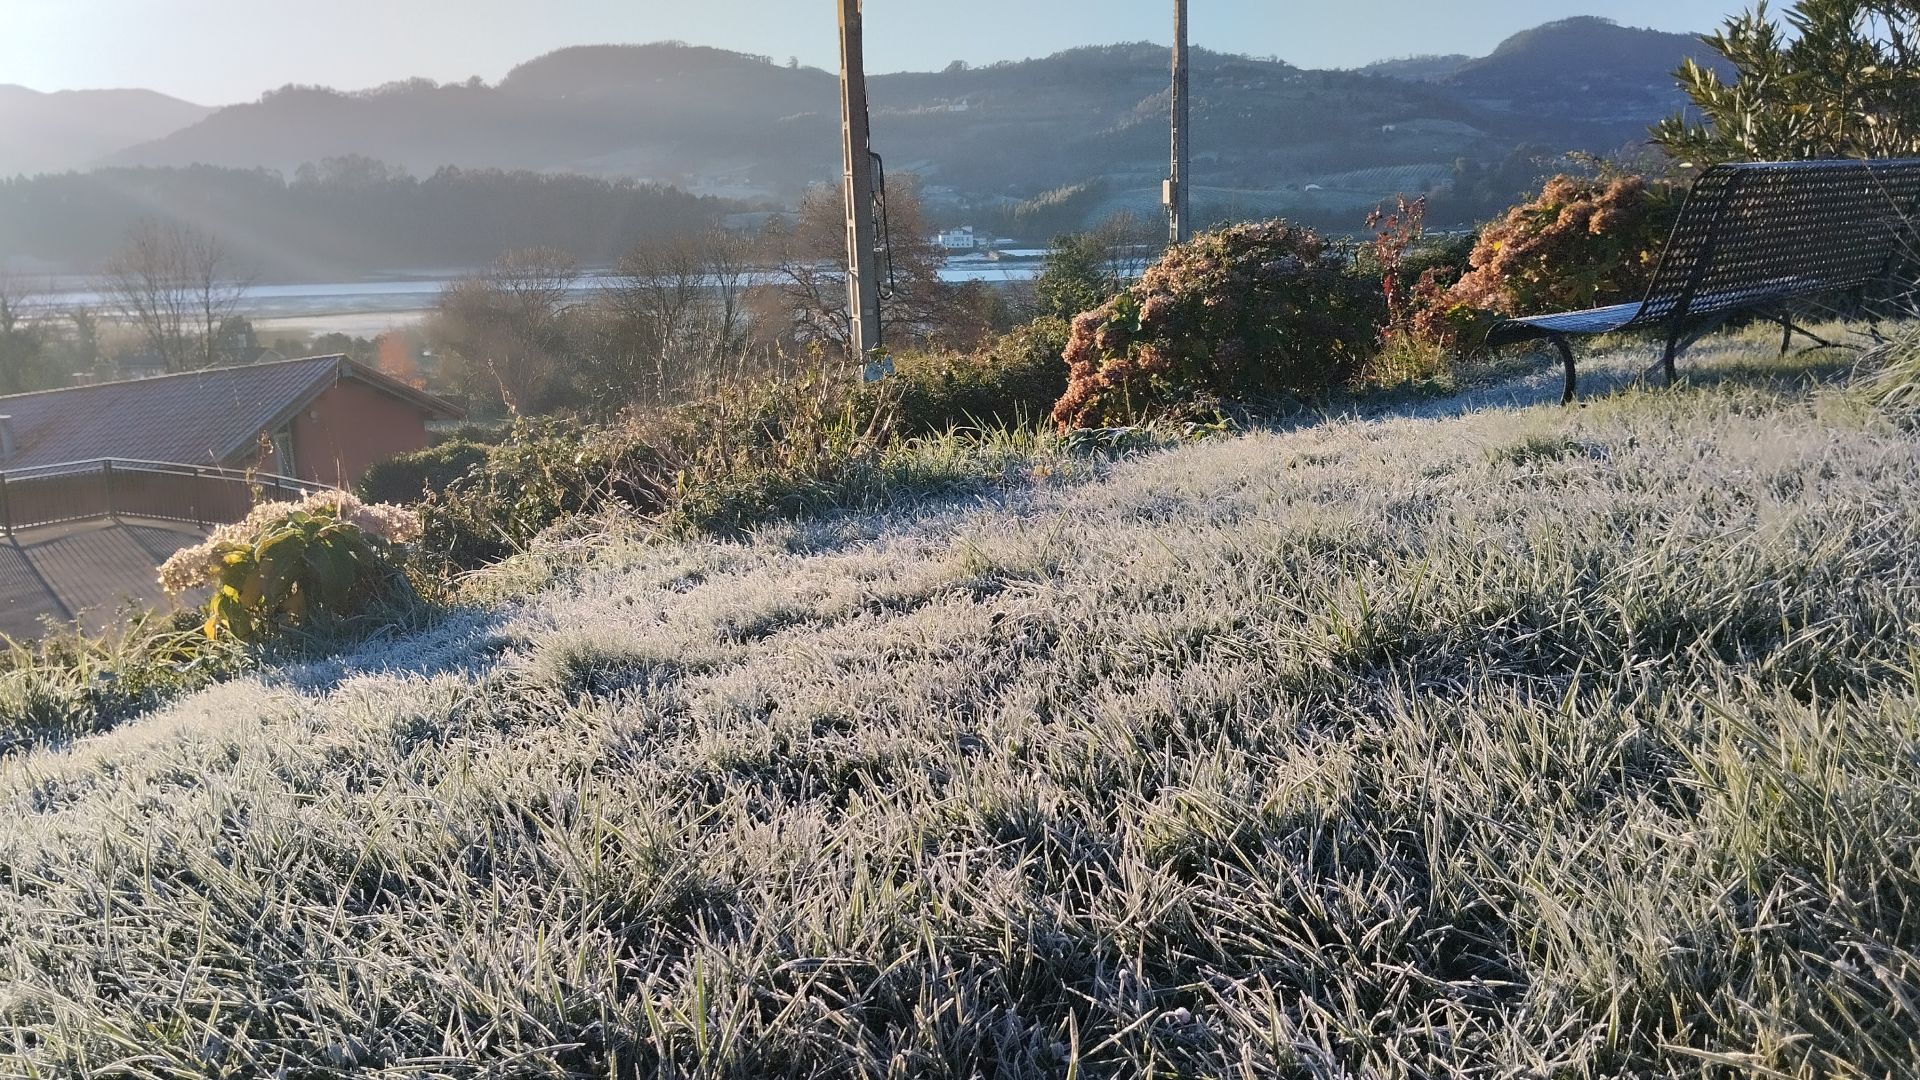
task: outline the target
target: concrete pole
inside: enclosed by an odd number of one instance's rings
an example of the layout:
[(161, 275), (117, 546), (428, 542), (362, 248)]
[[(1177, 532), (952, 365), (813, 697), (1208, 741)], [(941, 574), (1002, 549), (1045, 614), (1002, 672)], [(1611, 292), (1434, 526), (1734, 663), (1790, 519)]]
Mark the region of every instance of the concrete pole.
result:
[(882, 345), (875, 214), (874, 179), (863, 50), (862, 0), (837, 0), (840, 18), (844, 183), (848, 253), (848, 282), (851, 324), (851, 350), (853, 362), (865, 365)]
[(1172, 165), (1164, 196), (1169, 219), (1171, 241), (1177, 245), (1191, 238), (1190, 158), (1190, 93), (1188, 0), (1175, 0), (1175, 32), (1172, 66)]

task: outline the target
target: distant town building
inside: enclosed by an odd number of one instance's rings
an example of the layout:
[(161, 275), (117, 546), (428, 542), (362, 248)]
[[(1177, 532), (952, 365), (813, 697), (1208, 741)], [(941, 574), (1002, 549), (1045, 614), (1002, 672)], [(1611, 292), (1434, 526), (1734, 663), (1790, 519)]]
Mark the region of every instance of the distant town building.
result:
[(949, 251), (975, 251), (980, 246), (972, 226), (966, 226), (961, 228), (939, 232), (936, 238), (937, 244), (943, 249)]

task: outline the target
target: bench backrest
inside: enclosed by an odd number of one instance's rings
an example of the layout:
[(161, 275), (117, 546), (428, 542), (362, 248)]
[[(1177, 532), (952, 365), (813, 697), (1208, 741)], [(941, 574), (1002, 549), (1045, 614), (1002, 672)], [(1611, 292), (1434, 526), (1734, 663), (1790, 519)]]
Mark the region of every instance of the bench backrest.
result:
[(1920, 159), (1865, 161), (1854, 160), (1724, 164), (1711, 167), (1696, 181), (1680, 214), (1646, 300), (1632, 324), (1646, 326), (1689, 315), (1725, 312), (1787, 297), (1843, 291), (1863, 285), (1884, 273), (1904, 243), (1909, 243), (1915, 215), (1920, 213)]

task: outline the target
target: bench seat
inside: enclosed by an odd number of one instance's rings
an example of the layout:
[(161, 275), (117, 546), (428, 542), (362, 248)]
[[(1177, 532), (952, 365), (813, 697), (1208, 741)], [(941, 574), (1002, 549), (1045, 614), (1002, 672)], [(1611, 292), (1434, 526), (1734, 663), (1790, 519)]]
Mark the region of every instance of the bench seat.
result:
[(1488, 344), (1496, 346), (1547, 337), (1557, 333), (1586, 335), (1611, 333), (1630, 325), (1643, 308), (1643, 304), (1637, 301), (1628, 303), (1569, 312), (1505, 320), (1493, 327), (1488, 336)]

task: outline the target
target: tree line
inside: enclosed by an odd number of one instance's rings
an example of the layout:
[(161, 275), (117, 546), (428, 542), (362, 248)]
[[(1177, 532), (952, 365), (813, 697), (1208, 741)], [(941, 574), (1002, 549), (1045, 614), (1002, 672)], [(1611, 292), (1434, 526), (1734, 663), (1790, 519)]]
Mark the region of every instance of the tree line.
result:
[(90, 273), (121, 249), (129, 232), (148, 219), (177, 223), (211, 235), (253, 276), (285, 280), (311, 280), (384, 271), (480, 265), (504, 250), (543, 246), (560, 247), (586, 263), (608, 264), (639, 241), (701, 231), (734, 206), (658, 184), (577, 176), (448, 167), (422, 179), (374, 160), (347, 156), (301, 167), (290, 179), (276, 171), (208, 167), (103, 169), (90, 172), (0, 179), (0, 252), (69, 272)]
[[(444, 290), (424, 334), (438, 359), (434, 384), (464, 400), (475, 414), (545, 415), (558, 412), (608, 415), (634, 405), (665, 404), (695, 398), (715, 385), (769, 370), (848, 360), (850, 322), (844, 273), (845, 235), (842, 202), (836, 189), (822, 186), (807, 192), (797, 216), (751, 233), (714, 228), (635, 243), (593, 289), (582, 291), (580, 262), (565, 250), (549, 247), (513, 249)], [(944, 255), (932, 240), (910, 177), (894, 182), (886, 217), (887, 295), (881, 314), (888, 348), (972, 348), (986, 337), (1024, 320), (1031, 291), (940, 279)]]

